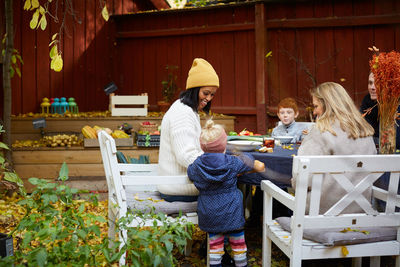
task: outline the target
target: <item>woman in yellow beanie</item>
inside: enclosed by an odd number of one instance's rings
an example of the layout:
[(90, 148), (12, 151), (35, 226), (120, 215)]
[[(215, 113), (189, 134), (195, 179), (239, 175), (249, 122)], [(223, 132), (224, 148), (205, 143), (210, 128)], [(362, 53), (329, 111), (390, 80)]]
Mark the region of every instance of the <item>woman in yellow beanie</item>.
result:
[[(186, 86), (186, 90), (181, 93), (179, 99), (174, 102), (164, 116), (161, 125), (161, 135), (159, 155), (159, 171), (160, 175), (186, 175), (188, 166), (199, 156), (203, 154), (199, 140), (201, 129), (199, 111), (209, 112), (211, 106), (211, 102), (219, 86), (219, 79), (217, 74), (211, 64), (202, 58), (195, 58), (189, 71)], [(169, 185), (159, 185), (158, 190), (166, 201), (195, 201), (199, 192), (192, 183), (191, 185), (177, 187)]]

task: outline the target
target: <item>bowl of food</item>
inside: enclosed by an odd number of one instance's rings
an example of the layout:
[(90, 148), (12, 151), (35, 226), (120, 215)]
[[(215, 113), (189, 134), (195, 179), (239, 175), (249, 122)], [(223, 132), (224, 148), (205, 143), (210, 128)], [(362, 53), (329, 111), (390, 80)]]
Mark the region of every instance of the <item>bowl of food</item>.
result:
[(282, 144), (286, 144), (291, 142), (291, 140), (295, 137), (291, 136), (274, 136), (274, 139), (277, 140)]
[(252, 151), (257, 149), (261, 147), (263, 143), (264, 142), (258, 141), (240, 140), (233, 140), (227, 142), (227, 150), (234, 151)]

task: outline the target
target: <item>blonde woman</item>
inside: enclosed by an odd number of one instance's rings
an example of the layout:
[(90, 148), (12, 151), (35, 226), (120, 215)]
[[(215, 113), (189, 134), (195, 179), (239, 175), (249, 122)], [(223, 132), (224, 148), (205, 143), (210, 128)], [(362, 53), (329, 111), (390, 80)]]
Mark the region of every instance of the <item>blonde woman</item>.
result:
[[(339, 155), (362, 154), (364, 155), (377, 153), (373, 138), (374, 130), (371, 126), (362, 116), (351, 98), (343, 87), (339, 84), (332, 82), (326, 82), (318, 86), (311, 91), (314, 109), (313, 113), (317, 117), (315, 125), (304, 139), (298, 151), (298, 155)], [(323, 198), (320, 204), (320, 212), (324, 212), (347, 192), (333, 180), (335, 179), (324, 179), (322, 191)], [(362, 210), (357, 204), (353, 203), (345, 209), (343, 213), (361, 212)], [(352, 175), (349, 179), (355, 184), (362, 178)], [(370, 200), (370, 191), (366, 190), (366, 196)], [(295, 179), (292, 179), (293, 188), (295, 188)]]

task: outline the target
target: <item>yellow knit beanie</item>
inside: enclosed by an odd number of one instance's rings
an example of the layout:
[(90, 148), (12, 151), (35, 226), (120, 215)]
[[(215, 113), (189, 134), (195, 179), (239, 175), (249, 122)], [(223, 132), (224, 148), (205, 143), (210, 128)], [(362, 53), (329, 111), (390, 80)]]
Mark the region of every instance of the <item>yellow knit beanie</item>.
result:
[(195, 88), (193, 87), (214, 86), (219, 87), (219, 79), (217, 74), (211, 64), (205, 60), (201, 58), (195, 58), (192, 65), (191, 69), (189, 71), (186, 85), (186, 89)]

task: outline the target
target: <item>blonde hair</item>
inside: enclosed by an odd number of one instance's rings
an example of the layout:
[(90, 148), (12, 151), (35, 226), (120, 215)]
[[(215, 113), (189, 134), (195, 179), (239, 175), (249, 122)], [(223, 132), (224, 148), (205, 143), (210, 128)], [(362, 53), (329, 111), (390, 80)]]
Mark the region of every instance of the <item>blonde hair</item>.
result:
[(211, 142), (215, 140), (220, 136), (223, 131), (225, 131), (222, 125), (217, 124), (216, 125), (212, 119), (208, 119), (210, 120), (207, 120), (202, 130), (200, 137), (200, 139), (203, 143), (207, 143)]
[(370, 124), (364, 119), (345, 89), (340, 84), (332, 82), (324, 82), (311, 91), (311, 95), (319, 100), (322, 106), (324, 112), (318, 119), (316, 122), (316, 127), (322, 132), (328, 131), (329, 132), (336, 136), (336, 134), (331, 127), (335, 123), (336, 119), (340, 124), (341, 129), (347, 133), (349, 137), (355, 139), (374, 135), (374, 130)]

